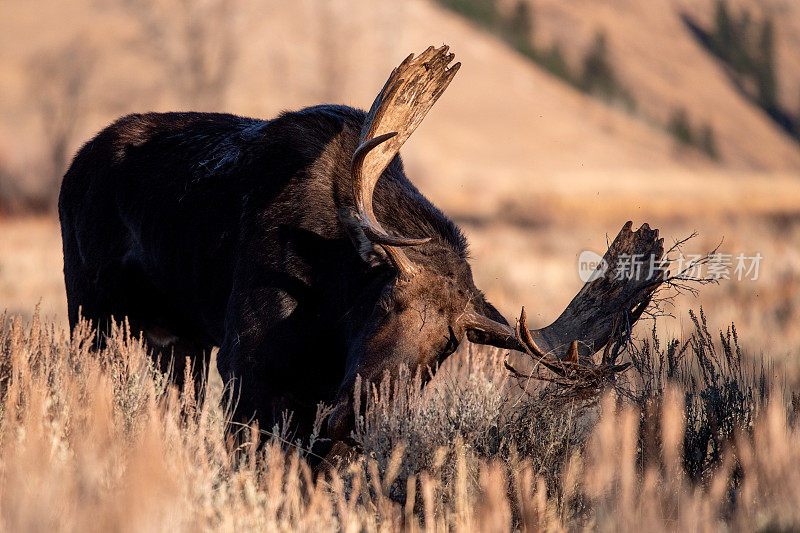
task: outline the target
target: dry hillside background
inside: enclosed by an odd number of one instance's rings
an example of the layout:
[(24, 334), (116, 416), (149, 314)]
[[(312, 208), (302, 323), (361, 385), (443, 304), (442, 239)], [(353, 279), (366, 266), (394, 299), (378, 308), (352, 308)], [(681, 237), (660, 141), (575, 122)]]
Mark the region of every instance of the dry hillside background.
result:
[[(800, 128), (800, 3), (793, 0), (728, 0), (723, 4), (737, 22), (746, 13), (752, 29), (745, 40), (758, 49), (765, 21), (771, 22), (774, 82), (768, 108), (754, 83), (703, 42), (702, 33), (714, 30), (721, 3), (713, 0), (324, 0), (70, 0), (3, 0), (0, 7), (0, 308), (29, 322), (36, 306), (54, 323), (56, 337), (66, 324), (60, 236), (53, 206), (61, 175), (78, 146), (115, 118), (128, 112), (180, 110), (222, 111), (268, 119), (281, 111), (325, 102), (367, 107), (393, 67), (409, 53), (446, 42), (463, 65), (455, 81), (402, 151), (408, 173), (419, 189), (467, 231), (477, 284), (509, 319), (525, 304), (532, 327), (554, 319), (580, 287), (577, 258), (584, 249), (602, 252), (627, 219), (657, 227), (668, 242), (698, 232), (683, 250), (701, 255), (721, 243), (720, 253), (763, 256), (757, 280), (726, 280), (702, 287), (697, 298), (685, 294), (658, 324), (660, 335), (682, 337), (694, 330), (687, 311), (703, 306), (712, 332), (735, 322), (748, 365), (767, 357), (769, 379), (800, 371), (800, 143), (795, 128)], [(171, 420), (142, 429), (151, 446), (127, 461), (147, 461), (164, 453), (164, 448), (204, 435), (219, 462), (224, 439), (204, 426), (177, 430)], [(554, 72), (554, 56), (570, 72), (579, 73), (601, 35), (604, 64), (612, 68), (616, 94), (597, 93)], [(244, 511), (270, 495), (257, 491), (240, 501), (230, 495), (258, 477), (250, 463), (213, 501), (179, 492), (202, 512), (217, 513), (227, 504)], [(687, 481), (660, 470), (665, 485), (661, 510), (683, 503), (703, 512), (672, 524), (697, 527), (715, 513), (706, 500), (695, 500)], [(622, 512), (618, 528), (651, 516), (628, 493), (655, 489), (646, 478), (639, 487), (604, 478), (623, 494), (612, 504), (596, 495), (609, 513)], [(456, 494), (442, 525), (506, 524), (504, 516), (464, 516)], [(565, 511), (538, 492), (536, 524), (571, 524), (567, 518), (546, 515)], [(759, 429), (779, 446), (796, 441), (797, 430), (782, 427), (773, 411), (771, 426)], [(512, 34), (484, 18), (488, 5), (504, 21), (523, 13), (525, 31)], [(499, 471), (487, 462), (470, 470), (478, 487), (498, 487)], [(377, 526), (369, 516), (339, 500), (339, 515), (367, 530)], [(181, 490), (201, 493), (224, 473), (201, 470)], [(149, 389), (135, 397), (145, 413), (174, 413), (175, 405), (155, 407), (157, 393)], [(790, 483), (751, 456), (753, 470), (766, 469), (760, 488)], [(208, 457), (192, 454), (169, 465), (181, 471), (197, 467)], [(91, 444), (81, 454), (126, 453), (116, 445)], [(594, 446), (617, 446), (606, 419)], [(308, 513), (307, 530), (327, 521), (329, 508)], [(97, 504), (108, 524), (116, 524), (123, 511)], [(612, 472), (632, 468), (627, 456), (603, 467)], [(69, 394), (78, 394), (87, 376), (60, 375), (65, 383), (80, 382)], [(49, 523), (14, 522), (2, 508), (5, 523), (45, 528)], [(295, 464), (287, 478), (301, 484), (302, 469)], [(54, 470), (36, 470), (43, 488)], [(188, 524), (180, 518), (136, 525)], [(235, 526), (217, 516), (202, 525)], [(277, 507), (299, 505), (289, 492)], [(257, 516), (252, 524), (286, 527)], [(744, 524), (764, 526), (755, 512)], [(75, 446), (71, 435), (52, 446)], [(576, 465), (588, 485), (592, 472)], [(147, 491), (135, 485), (130, 492), (140, 498)], [(795, 494), (779, 502), (792, 509)], [(0, 498), (0, 508), (20, 501)], [(112, 408), (98, 400), (90, 409)], [(102, 434), (104, 444), (121, 435)], [(15, 456), (19, 466), (36, 462)], [(636, 330), (644, 338), (652, 323)], [(632, 414), (619, 412), (623, 424)], [(374, 501), (373, 510), (389, 503)]]

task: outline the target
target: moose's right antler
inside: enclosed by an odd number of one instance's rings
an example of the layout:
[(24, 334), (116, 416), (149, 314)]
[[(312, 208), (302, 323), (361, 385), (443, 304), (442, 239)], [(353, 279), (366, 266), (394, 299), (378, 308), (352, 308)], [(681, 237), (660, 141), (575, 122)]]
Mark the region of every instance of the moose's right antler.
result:
[(353, 155), (351, 165), (356, 213), (365, 234), (371, 241), (382, 246), (397, 268), (401, 277), (408, 279), (414, 275), (416, 268), (399, 247), (419, 245), (427, 242), (430, 238), (411, 238), (389, 235), (375, 217), (372, 202), (374, 188), (379, 178), (406, 140), (421, 122), (429, 110), (447, 87), (458, 70), (460, 62), (448, 67), (454, 56), (446, 45), (437, 49), (430, 47), (417, 57), (410, 55), (394, 70), (372, 105), (361, 132), (360, 145)]
[[(602, 363), (597, 365), (580, 361), (578, 346), (578, 340), (573, 340), (566, 351), (560, 358), (544, 352), (534, 341), (531, 332), (528, 328), (526, 314), (523, 306), (516, 328), (516, 334), (522, 346), (522, 351), (531, 356), (534, 362), (538, 362), (556, 374), (560, 378), (550, 380), (558, 383), (567, 385), (591, 388), (601, 384), (616, 374), (625, 370), (629, 367), (631, 363), (615, 364), (608, 356), (613, 344), (617, 340), (616, 335), (622, 312), (618, 314), (607, 343)], [(515, 375), (524, 376), (505, 360), (505, 367)]]
[[(658, 238), (658, 232), (645, 224), (635, 232), (631, 230), (632, 222), (627, 222), (610, 246), (597, 270), (556, 320), (547, 327), (536, 330), (528, 330), (526, 313), (523, 308), (515, 330), (506, 325), (472, 313), (466, 314), (464, 324), (471, 341), (521, 351), (559, 376), (558, 382), (578, 386), (592, 386), (627, 368), (629, 364), (616, 364), (618, 349), (624, 341), (624, 335), (640, 317), (647, 307), (653, 293), (664, 281), (663, 240)], [(605, 347), (601, 364), (596, 365), (591, 362), (591, 355)], [(517, 374), (522, 374), (507, 363), (507, 368)]]

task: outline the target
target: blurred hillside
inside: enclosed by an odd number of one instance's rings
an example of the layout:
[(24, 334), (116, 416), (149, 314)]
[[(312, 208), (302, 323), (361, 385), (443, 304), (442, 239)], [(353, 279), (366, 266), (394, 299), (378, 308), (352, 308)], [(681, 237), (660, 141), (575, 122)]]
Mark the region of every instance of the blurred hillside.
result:
[[(713, 18), (714, 2), (610, 0), (605, 2), (530, 0), (531, 37), (541, 47), (558, 45), (567, 63), (577, 68), (595, 36), (604, 34), (610, 66), (637, 103), (634, 111), (580, 93), (469, 20), (425, 0), (369, 2), (364, 0), (307, 1), (303, 2), (216, 0), (185, 4), (166, 1), (78, 0), (68, 3), (45, 0), (9, 0), (0, 4), (0, 94), (0, 158), (7, 173), (35, 184), (37, 175), (62, 173), (47, 165), (57, 129), (66, 130), (62, 153), (69, 156), (79, 144), (115, 117), (133, 111), (188, 109), (221, 110), (267, 118), (282, 110), (328, 101), (366, 107), (392, 66), (408, 53), (434, 43), (450, 43), (465, 66), (449, 93), (404, 152), (410, 165), (433, 183), (451, 182), (471, 194), (484, 188), (488, 175), (496, 185), (516, 188), (536, 177), (673, 169), (733, 169), (737, 171), (797, 171), (800, 167), (800, 146), (733, 86), (719, 60), (701, 46), (681, 17), (685, 15), (707, 25)], [(788, 106), (800, 107), (800, 68), (797, 57), (800, 10), (789, 2), (750, 2), (754, 17), (761, 16), (773, 3), (782, 97)], [(684, 109), (691, 124), (712, 129), (719, 161), (695, 149), (684, 147), (669, 133), (669, 118)], [(193, 79), (185, 65), (195, 63), (201, 74)], [(497, 10), (514, 9), (512, 1), (498, 3)], [(536, 188), (547, 187), (550, 180), (537, 180)]]
[[(773, 25), (772, 49), (766, 52), (774, 57), (774, 74), (777, 78), (777, 102), (797, 120), (800, 112), (800, 3), (782, 0), (751, 1), (715, 0), (657, 0), (638, 2), (632, 0), (592, 1), (525, 0), (531, 25), (531, 39), (540, 50), (556, 47), (573, 70), (581, 64), (599, 34), (605, 37), (608, 61), (623, 87), (630, 92), (636, 103), (636, 116), (666, 126), (683, 110), (696, 131), (707, 125), (713, 132), (722, 164), (726, 167), (769, 170), (798, 168), (798, 144), (736, 84), (730, 67), (705, 46), (698, 32), (713, 34), (717, 29), (719, 11), (723, 10), (730, 21), (728, 31), (755, 55), (760, 54), (763, 25)], [(501, 3), (507, 13), (516, 2), (508, 0)]]

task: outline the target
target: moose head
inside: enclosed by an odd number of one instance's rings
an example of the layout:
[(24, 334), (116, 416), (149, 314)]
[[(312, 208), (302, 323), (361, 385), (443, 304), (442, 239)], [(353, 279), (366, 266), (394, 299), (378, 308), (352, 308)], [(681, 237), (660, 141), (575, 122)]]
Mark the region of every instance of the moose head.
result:
[[(649, 302), (649, 297), (660, 281), (661, 269), (637, 280), (617, 280), (601, 275), (590, 281), (554, 323), (537, 331), (528, 330), (524, 307), (515, 328), (511, 327), (474, 284), (463, 238), (458, 231), (455, 238), (442, 238), (444, 231), (430, 230), (431, 224), (410, 225), (417, 234), (412, 236), (386, 230), (382, 221), (397, 228), (396, 217), (424, 218), (427, 214), (420, 208), (416, 214), (412, 203), (398, 210), (398, 198), (387, 194), (376, 200), (374, 193), (379, 178), (397, 182), (407, 179), (399, 166), (389, 166), (405, 142), (450, 83), (460, 67), (446, 46), (438, 49), (431, 47), (417, 57), (409, 56), (392, 73), (368, 113), (350, 166), (354, 205), (339, 209), (339, 218), (364, 262), (379, 269), (389, 266), (392, 274), (382, 278), (378, 301), (367, 305), (349, 343), (345, 378), (339, 390), (336, 408), (329, 421), (331, 437), (345, 439), (352, 425), (353, 387), (357, 377), (373, 382), (403, 366), (431, 369), (455, 351), (465, 336), (470, 342), (523, 352), (555, 374), (571, 381), (607, 379), (628, 366), (616, 364), (607, 352), (602, 363), (594, 366), (589, 357), (601, 348), (619, 341), (620, 319), (629, 324), (637, 320)], [(605, 257), (612, 263), (624, 252), (661, 256), (663, 240), (645, 225), (635, 234), (627, 224)]]

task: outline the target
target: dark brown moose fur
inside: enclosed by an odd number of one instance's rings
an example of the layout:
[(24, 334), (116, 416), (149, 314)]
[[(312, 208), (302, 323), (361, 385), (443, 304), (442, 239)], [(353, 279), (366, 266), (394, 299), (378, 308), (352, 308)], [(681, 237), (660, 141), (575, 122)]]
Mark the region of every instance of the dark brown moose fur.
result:
[(452, 329), (468, 304), (497, 320), (503, 320), (474, 286), (462, 232), (423, 196), (405, 176), (400, 158), (396, 157), (377, 183), (374, 202), (377, 216), (388, 231), (407, 236), (433, 237), (428, 243), (405, 250), (421, 271), (412, 281), (397, 281), (393, 268), (376, 246), (373, 261), (365, 261), (340, 221), (338, 209), (354, 202), (349, 161), (358, 144), (365, 112), (342, 106), (317, 106), (263, 121), (222, 114), (180, 113), (128, 115), (105, 129), (79, 151), (63, 181), (59, 205), (62, 228), (70, 324), (75, 326), (80, 312), (104, 329), (112, 318), (128, 317), (134, 330), (142, 332), (166, 362), (174, 350), (176, 378), (182, 377), (184, 356), (190, 356), (196, 369), (206, 365), (211, 348), (219, 345), (218, 366), (223, 379), (234, 379), (239, 394), (238, 413), (244, 419), (256, 413), (262, 427), (271, 428), (286, 408), (294, 411), (301, 430), (309, 429), (318, 402), (342, 401), (351, 391), (357, 373), (370, 380), (399, 365), (433, 365), (455, 349), (465, 332)]

